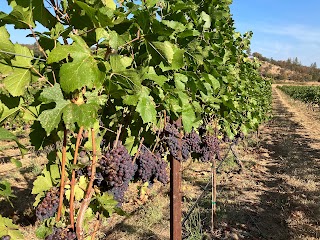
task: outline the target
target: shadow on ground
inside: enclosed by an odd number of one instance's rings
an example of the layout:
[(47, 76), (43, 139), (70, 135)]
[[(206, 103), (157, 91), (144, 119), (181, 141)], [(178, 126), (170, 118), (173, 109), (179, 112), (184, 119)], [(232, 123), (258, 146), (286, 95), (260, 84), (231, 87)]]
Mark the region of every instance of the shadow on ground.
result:
[[(263, 163), (264, 169), (255, 168), (246, 170), (244, 174), (229, 174), (223, 177), (227, 181), (221, 181), (218, 187), (219, 191), (218, 196), (218, 224), (212, 238), (217, 239), (272, 239), (277, 240), (300, 239), (320, 239), (320, 192), (319, 188), (320, 178), (320, 149), (311, 148), (320, 140), (312, 139), (302, 130), (303, 126), (293, 120), (293, 113), (289, 112), (275, 93), (274, 104), (274, 117), (262, 131), (260, 145), (263, 153), (257, 161), (258, 165)], [(210, 229), (210, 220), (211, 198), (210, 193), (200, 202), (202, 225), (203, 229)], [(197, 185), (204, 186), (205, 182), (197, 181)]]

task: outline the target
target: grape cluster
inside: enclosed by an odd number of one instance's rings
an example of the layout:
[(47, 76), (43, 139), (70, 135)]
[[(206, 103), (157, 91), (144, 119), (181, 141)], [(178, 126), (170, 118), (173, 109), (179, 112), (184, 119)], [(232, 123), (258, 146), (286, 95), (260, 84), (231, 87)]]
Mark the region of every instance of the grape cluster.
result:
[[(87, 166), (85, 167), (77, 170), (76, 173), (77, 178), (82, 177), (80, 176), (85, 176), (89, 178), (91, 177), (91, 173), (92, 171), (91, 166)], [(101, 172), (96, 172), (95, 175), (94, 185), (98, 186), (102, 186), (101, 185), (104, 179)]]
[(53, 217), (57, 210), (59, 205), (59, 193), (58, 188), (54, 187), (47, 192), (45, 197), (39, 205), (37, 206), (36, 211), (36, 215), (37, 219), (41, 221), (48, 218)]
[(69, 229), (54, 228), (52, 234), (48, 235), (45, 239), (46, 240), (75, 240), (77, 239), (76, 235), (77, 234)]
[(201, 154), (202, 152), (202, 140), (199, 134), (193, 129), (192, 129), (191, 133), (188, 133), (185, 135), (183, 140), (185, 141), (187, 146), (188, 146), (190, 152), (198, 154)]
[[(189, 146), (185, 140), (181, 140), (181, 144), (179, 144), (180, 140), (180, 135), (178, 125), (174, 123), (173, 124), (167, 123), (165, 127), (164, 132), (165, 136), (163, 138), (170, 153), (174, 158), (180, 161), (183, 160), (187, 160), (190, 154)], [(180, 150), (181, 152), (181, 157), (179, 154)]]
[(7, 235), (5, 235), (1, 237), (1, 240), (10, 240), (11, 238), (11, 236)]
[(101, 175), (103, 179), (99, 185), (100, 185), (103, 191), (108, 191), (114, 194), (115, 199), (122, 203), (124, 193), (128, 187), (129, 182), (133, 177), (135, 173), (134, 165), (132, 162), (132, 158), (129, 154), (127, 150), (120, 141), (119, 141), (116, 147), (106, 152), (99, 162), (100, 165), (96, 173)]
[(202, 149), (202, 155), (200, 159), (200, 160), (205, 162), (210, 161), (212, 161), (211, 160), (215, 153), (218, 159), (221, 159), (220, 154), (220, 150), (219, 141), (217, 137), (216, 136), (207, 134), (207, 135), (204, 136), (202, 140), (203, 144)]
[(142, 146), (136, 161), (138, 168), (136, 172), (135, 179), (140, 179), (144, 182), (154, 183), (155, 179), (165, 184), (166, 183), (168, 182), (168, 178), (166, 170), (167, 166), (166, 162), (162, 160), (160, 154), (156, 155), (151, 152), (147, 147), (143, 146)]

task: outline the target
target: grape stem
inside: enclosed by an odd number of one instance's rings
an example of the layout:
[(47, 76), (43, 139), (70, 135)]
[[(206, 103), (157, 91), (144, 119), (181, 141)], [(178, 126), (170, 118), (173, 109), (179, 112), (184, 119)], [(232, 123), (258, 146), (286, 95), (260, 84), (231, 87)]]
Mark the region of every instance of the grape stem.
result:
[(94, 192), (93, 186), (94, 178), (95, 180), (96, 167), (97, 157), (96, 150), (95, 135), (94, 130), (95, 129), (91, 128), (92, 144), (93, 154), (91, 168), (91, 175), (85, 197), (82, 202), (79, 211), (77, 219), (76, 227), (76, 231), (77, 239), (79, 240), (83, 240), (84, 238), (83, 228), (83, 224), (85, 213), (91, 201), (92, 196)]
[(142, 138), (139, 145), (138, 149), (132, 161), (132, 163), (136, 163), (135, 162), (140, 153), (142, 145), (143, 145), (144, 138), (142, 136)]
[(120, 124), (118, 129), (116, 138), (113, 148), (114, 149), (117, 147), (119, 139), (121, 133), (122, 125)]
[[(157, 146), (160, 141), (160, 136), (161, 132), (159, 129), (157, 136), (155, 144), (152, 150), (152, 152), (153, 154)], [(164, 127), (165, 129), (166, 116), (164, 119)], [(162, 122), (162, 117), (160, 120), (160, 127)]]
[[(72, 169), (72, 175), (70, 193), (70, 220), (71, 228), (74, 230), (74, 193), (76, 181), (75, 176), (75, 169)], [(74, 156), (73, 165), (76, 165), (77, 163), (78, 153), (79, 147), (82, 137), (83, 130), (83, 126), (81, 126), (78, 133), (76, 143)]]
[(57, 222), (60, 221), (61, 214), (63, 202), (63, 198), (65, 182), (65, 172), (66, 154), (67, 136), (67, 130), (68, 129), (64, 128), (64, 134), (62, 152), (61, 170), (61, 175), (60, 190), (59, 203), (57, 215), (56, 220)]

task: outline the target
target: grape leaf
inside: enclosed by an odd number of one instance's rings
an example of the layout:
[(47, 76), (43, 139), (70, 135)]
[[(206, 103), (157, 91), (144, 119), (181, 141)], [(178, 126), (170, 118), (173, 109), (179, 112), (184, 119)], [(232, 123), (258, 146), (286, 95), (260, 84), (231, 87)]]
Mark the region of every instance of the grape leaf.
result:
[(117, 55), (111, 55), (110, 58), (110, 64), (113, 72), (122, 72), (126, 70), (126, 68), (130, 66), (133, 60), (131, 60), (133, 59), (128, 57)]
[(163, 20), (162, 23), (167, 26), (175, 30), (177, 31), (175, 32), (183, 32), (186, 28), (184, 24), (176, 21), (173, 21)]
[(156, 123), (156, 116), (157, 112), (156, 111), (156, 107), (154, 102), (152, 96), (149, 95), (149, 90), (145, 87), (143, 87), (140, 94), (139, 100), (137, 105), (136, 110), (140, 115), (144, 123), (149, 123), (147, 122)]
[(152, 42), (150, 45), (161, 55), (163, 59), (165, 59), (171, 64), (173, 59), (174, 53), (174, 45), (167, 41), (163, 42)]
[(187, 105), (189, 106), (184, 105), (182, 109), (182, 119), (184, 130), (187, 132), (191, 132), (192, 128), (194, 126), (196, 119), (195, 112), (192, 106), (193, 105)]
[(79, 126), (82, 126), (87, 129), (92, 127), (96, 121), (97, 117), (97, 113), (100, 106), (96, 103), (84, 104), (78, 106), (78, 105), (70, 103), (70, 104), (66, 105), (62, 111), (63, 115), (63, 119), (66, 125), (70, 125), (76, 122), (77, 122)]
[(26, 87), (31, 80), (32, 75), (29, 69), (24, 69), (14, 68), (13, 72), (8, 76), (4, 79), (4, 85), (5, 87), (12, 96), (20, 96), (24, 95)]
[(203, 26), (204, 29), (209, 29), (211, 26), (211, 18), (208, 14), (203, 11), (202, 11), (200, 15), (202, 20), (205, 22)]
[(61, 66), (59, 75), (60, 79), (61, 88), (66, 92), (72, 92), (85, 86), (89, 89), (91, 89), (94, 87), (100, 87), (102, 83), (103, 79), (102, 74), (99, 69), (96, 61), (92, 55), (90, 49), (87, 45), (85, 41), (79, 36), (71, 35), (70, 37), (74, 40), (73, 45), (67, 45), (59, 46), (52, 50), (48, 57), (48, 63), (58, 62), (66, 58), (70, 55), (73, 59), (72, 62), (65, 63)]
[(38, 176), (36, 180), (33, 183), (32, 195), (33, 194), (38, 194), (47, 191), (53, 186), (51, 178), (50, 172), (45, 169), (42, 172), (42, 174)]
[(44, 238), (52, 233), (52, 229), (49, 227), (45, 226), (44, 222), (43, 224), (38, 227), (35, 232), (36, 236), (41, 239), (46, 239)]
[(11, 186), (9, 182), (4, 180), (0, 182), (0, 196), (7, 198), (14, 197), (16, 197), (12, 192)]
[(205, 80), (205, 81), (209, 83), (214, 90), (218, 89), (219, 87), (220, 89), (220, 84), (219, 80), (216, 79), (213, 75), (205, 73), (203, 73), (202, 76)]
[(116, 200), (114, 200), (113, 196), (105, 192), (102, 196), (98, 196), (97, 199), (100, 205), (104, 210), (108, 212), (109, 216), (115, 211), (115, 208), (118, 203)]
[(18, 29), (29, 29), (29, 25), (30, 26), (33, 28), (35, 27), (35, 23), (34, 22), (32, 9), (30, 7), (22, 6), (16, 4), (16, 1), (12, 1), (11, 4), (11, 5), (13, 9), (9, 14), (2, 18), (2, 19), (5, 23), (14, 24), (15, 28)]
[[(84, 198), (85, 192), (86, 187), (87, 189), (87, 185), (86, 178), (83, 176), (81, 176), (78, 183), (75, 185), (74, 192), (75, 200), (78, 201), (82, 200)], [(70, 200), (70, 195), (71, 191), (70, 189), (70, 185), (66, 185), (67, 190), (65, 192), (66, 197), (69, 202)]]
[(0, 128), (0, 140), (2, 140), (15, 141), (19, 148), (22, 155), (23, 156), (26, 151), (27, 151), (24, 145), (21, 144), (16, 136), (12, 133), (6, 129), (2, 128)]
[[(12, 64), (13, 68), (12, 72), (4, 79), (4, 83), (5, 87), (9, 92), (12, 96), (20, 96), (24, 95), (25, 89), (27, 85), (28, 85), (32, 78), (32, 75), (30, 69), (32, 67), (30, 58), (28, 58), (20, 56), (16, 56), (14, 60), (12, 60)], [(26, 47), (24, 47), (18, 44), (14, 44), (14, 49), (15, 53), (22, 55), (27, 56), (32, 58), (33, 56), (32, 52)]]
[(115, 0), (102, 0), (102, 3), (107, 7), (113, 10), (117, 9), (116, 8), (116, 5), (114, 1)]
[(12, 240), (17, 240), (24, 239), (23, 235), (22, 234), (19, 230), (19, 226), (18, 226), (14, 224), (13, 223), (11, 219), (3, 217), (0, 214), (0, 237), (7, 235), (9, 235), (10, 236)]
[(44, 1), (42, 0), (34, 0), (30, 3), (32, 3), (33, 10), (33, 14), (34, 20), (39, 22), (40, 23), (44, 26), (48, 28), (50, 28), (54, 27), (57, 22), (57, 18), (53, 16), (47, 8), (45, 8)]
[[(10, 36), (8, 32), (4, 26), (0, 27), (0, 50), (13, 53), (15, 52), (14, 45), (10, 40)], [(5, 59), (8, 60), (14, 57), (15, 56), (11, 54), (1, 53), (0, 52), (0, 57)]]
[(18, 168), (21, 168), (22, 166), (22, 162), (20, 160), (13, 158), (11, 158), (10, 161), (12, 163)]
[(59, 122), (60, 124), (63, 109), (71, 102), (64, 100), (62, 92), (59, 84), (55, 84), (53, 87), (49, 87), (44, 89), (40, 96), (40, 100), (45, 103), (48, 103), (55, 102), (56, 104), (55, 108), (53, 109), (43, 111), (39, 116), (38, 119), (40, 122), (42, 127), (45, 129), (48, 136), (56, 127), (57, 129)]

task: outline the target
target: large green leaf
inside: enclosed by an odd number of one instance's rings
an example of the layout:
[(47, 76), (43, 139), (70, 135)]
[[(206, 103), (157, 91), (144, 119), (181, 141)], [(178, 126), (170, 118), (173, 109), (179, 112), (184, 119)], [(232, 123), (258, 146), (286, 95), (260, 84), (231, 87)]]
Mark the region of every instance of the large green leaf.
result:
[(149, 90), (145, 87), (143, 87), (141, 91), (136, 109), (139, 113), (144, 123), (149, 123), (147, 122), (156, 123), (156, 116), (157, 112), (156, 111), (156, 107), (154, 102), (152, 96), (149, 95)]
[(15, 68), (11, 74), (5, 78), (4, 83), (5, 88), (7, 89), (12, 96), (20, 96), (24, 95), (26, 86), (28, 85), (31, 80), (32, 75), (29, 69), (23, 69)]
[(127, 67), (129, 67), (131, 64), (133, 59), (129, 57), (117, 55), (111, 55), (110, 58), (110, 63), (112, 71), (117, 73), (125, 71)]
[(11, 219), (3, 217), (0, 214), (0, 237), (7, 235), (9, 235), (10, 236), (12, 240), (23, 240), (24, 238), (22, 234), (19, 229), (19, 226), (18, 226), (14, 224), (13, 223)]
[(42, 127), (46, 130), (48, 136), (53, 130), (57, 128), (62, 118), (67, 127), (71, 127), (75, 123), (86, 128), (92, 127), (95, 122), (97, 118), (97, 113), (103, 100), (96, 99), (96, 101), (91, 100), (89, 103), (84, 103), (80, 105), (71, 102), (64, 99), (61, 89), (59, 84), (55, 84), (53, 87), (49, 87), (44, 89), (40, 96), (40, 100), (44, 103), (50, 103), (54, 102), (56, 104), (55, 108), (46, 110), (41, 113), (38, 118), (40, 122)]
[[(0, 50), (3, 51), (14, 53), (15, 51), (14, 45), (10, 40), (10, 36), (8, 32), (4, 26), (3, 26), (1, 27), (0, 28)], [(0, 52), (0, 57), (6, 59), (10, 59), (14, 57), (15, 56), (11, 54), (1, 53)]]
[(93, 58), (90, 48), (86, 44), (84, 40), (80, 36), (71, 35), (71, 37), (75, 42), (71, 45), (63, 46), (59, 46), (52, 50), (48, 57), (48, 63), (57, 62), (66, 58), (70, 55), (72, 58), (72, 62), (62, 64), (59, 75), (60, 75), (60, 80), (61, 88), (66, 92), (72, 92), (85, 86), (89, 89), (91, 89), (94, 87), (100, 87), (102, 83), (103, 79), (102, 74), (99, 69), (97, 61)]
[(63, 97), (63, 95), (59, 84), (55, 84), (53, 87), (49, 87), (44, 89), (40, 96), (40, 100), (45, 103), (49, 103), (54, 102), (56, 105), (54, 109), (46, 110), (41, 113), (38, 118), (40, 122), (42, 127), (46, 130), (47, 135), (51, 135), (49, 134), (56, 128), (57, 128), (61, 120), (62, 112), (65, 107), (69, 104), (70, 104), (70, 101), (66, 101)]
[(50, 172), (45, 169), (46, 170), (43, 170), (42, 174), (38, 176), (36, 180), (33, 183), (32, 195), (33, 194), (38, 194), (47, 191), (52, 187), (53, 187), (52, 180), (50, 174)]
[(97, 117), (97, 112), (99, 108), (99, 106), (96, 102), (91, 104), (81, 104), (83, 105), (70, 104), (66, 106), (65, 107), (62, 112), (63, 114), (63, 119), (66, 125), (69, 126), (74, 123), (78, 123), (79, 126), (82, 126), (87, 129), (92, 127), (96, 121)]
[[(31, 59), (33, 56), (32, 52), (26, 47), (24, 47), (18, 44), (14, 44), (14, 52), (23, 56), (16, 56), (14, 60), (12, 60), (12, 71), (4, 80), (4, 85), (5, 87), (9, 92), (12, 96), (20, 96), (24, 95), (25, 91), (25, 89), (28, 85), (30, 82), (32, 78), (32, 74), (30, 68), (32, 67), (31, 63)], [(26, 57), (22, 57), (24, 56), (28, 56)]]
[(215, 91), (217, 89), (220, 88), (220, 84), (219, 80), (214, 77), (213, 75), (205, 73), (202, 74), (202, 75), (206, 82), (208, 82)]
[(153, 42), (149, 44), (161, 55), (163, 59), (167, 60), (167, 62), (171, 64), (173, 59), (174, 53), (174, 48), (175, 48), (173, 44), (167, 41), (163, 42)]
[(195, 111), (192, 106), (193, 105), (184, 105), (182, 109), (182, 119), (184, 130), (187, 132), (191, 132), (192, 128), (195, 125), (196, 121)]
[[(11, 1), (11, 5), (13, 9), (10, 13), (10, 14), (4, 17), (3, 20), (5, 23), (14, 24), (15, 28), (20, 29), (29, 29), (30, 27), (34, 28), (35, 27), (34, 18), (33, 14), (32, 7), (28, 6), (21, 6), (20, 3), (21, 1), (15, 1)], [(18, 6), (17, 3), (17, 2), (18, 2)]]
[(101, 196), (98, 196), (97, 199), (99, 203), (99, 204), (102, 208), (103, 209), (107, 212), (110, 217), (112, 213), (115, 212), (115, 209), (118, 203), (115, 199), (114, 201), (114, 197), (106, 192)]
[(35, 21), (37, 21), (47, 28), (51, 28), (55, 26), (58, 21), (56, 17), (53, 16), (47, 8), (45, 8), (44, 1), (42, 0), (32, 0), (31, 3), (32, 3), (33, 11), (33, 17)]

